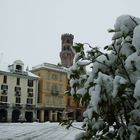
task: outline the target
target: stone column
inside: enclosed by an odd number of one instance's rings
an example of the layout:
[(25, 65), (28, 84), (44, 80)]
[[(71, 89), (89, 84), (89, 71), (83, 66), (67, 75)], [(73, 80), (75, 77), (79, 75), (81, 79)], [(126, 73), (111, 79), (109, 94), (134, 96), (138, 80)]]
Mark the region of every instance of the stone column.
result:
[(25, 114), (25, 109), (22, 109), (20, 110), (19, 121), (22, 122), (26, 121)]
[(54, 113), (55, 117), (55, 121), (58, 121), (58, 111), (55, 111), (55, 115)]
[(43, 122), (44, 122), (44, 110), (40, 110), (40, 121)]
[(36, 121), (37, 119), (37, 114), (36, 110), (33, 110), (33, 121)]
[(12, 108), (8, 108), (7, 111), (7, 122), (12, 122), (12, 110), (13, 112)]
[(21, 109), (21, 115), (24, 120), (25, 118), (25, 109)]
[(67, 114), (66, 109), (64, 109), (62, 113), (62, 118), (63, 120), (67, 120), (68, 118), (68, 112)]
[(52, 118), (53, 112), (54, 111), (50, 110), (49, 115), (49, 121), (52, 121)]

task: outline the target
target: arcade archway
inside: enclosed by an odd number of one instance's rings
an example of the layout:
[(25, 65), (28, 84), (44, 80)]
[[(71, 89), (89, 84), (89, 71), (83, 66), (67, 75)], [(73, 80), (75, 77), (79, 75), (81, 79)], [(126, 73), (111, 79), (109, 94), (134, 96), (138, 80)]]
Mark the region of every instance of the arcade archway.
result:
[(18, 122), (19, 121), (19, 117), (21, 113), (19, 110), (13, 110), (12, 115), (12, 122)]
[(0, 122), (6, 122), (7, 120), (7, 110), (5, 109), (0, 109)]

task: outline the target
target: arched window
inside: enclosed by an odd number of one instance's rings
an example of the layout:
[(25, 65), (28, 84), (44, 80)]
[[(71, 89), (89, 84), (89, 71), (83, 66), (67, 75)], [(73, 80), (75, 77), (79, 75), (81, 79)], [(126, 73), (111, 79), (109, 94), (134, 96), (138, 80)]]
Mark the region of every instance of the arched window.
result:
[(66, 42), (69, 43), (70, 43), (70, 40), (68, 38)]
[(16, 70), (21, 71), (22, 71), (22, 66), (20, 65), (16, 65)]

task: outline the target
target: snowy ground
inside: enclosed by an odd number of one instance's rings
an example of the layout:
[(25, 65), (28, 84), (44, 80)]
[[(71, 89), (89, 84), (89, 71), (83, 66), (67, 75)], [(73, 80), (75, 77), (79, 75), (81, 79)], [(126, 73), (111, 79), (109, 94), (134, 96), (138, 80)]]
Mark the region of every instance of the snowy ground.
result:
[[(81, 131), (74, 128), (70, 128), (69, 130), (66, 130), (65, 127), (60, 126), (58, 123), (51, 123), (47, 122), (45, 123), (0, 123), (0, 140), (74, 140), (75, 135), (79, 133)], [(81, 125), (81, 123), (75, 123), (74, 125), (78, 127), (82, 126)]]

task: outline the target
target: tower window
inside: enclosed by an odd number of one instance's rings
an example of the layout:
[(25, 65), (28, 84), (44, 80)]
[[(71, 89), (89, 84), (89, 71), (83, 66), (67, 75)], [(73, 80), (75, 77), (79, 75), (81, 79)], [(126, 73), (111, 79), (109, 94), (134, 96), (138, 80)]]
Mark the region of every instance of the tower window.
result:
[(65, 45), (63, 48), (64, 52), (66, 49)]
[(71, 40), (67, 39), (67, 43), (70, 43), (70, 41)]
[(70, 50), (70, 46), (67, 46), (67, 50), (69, 51)]

